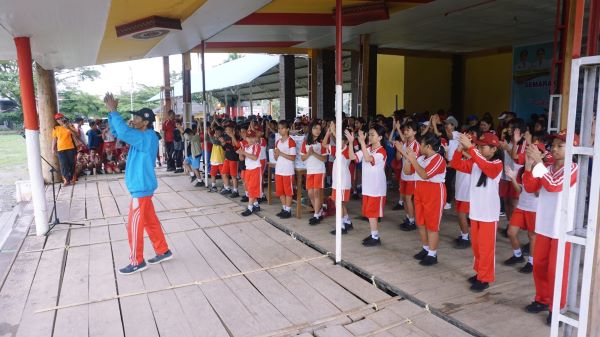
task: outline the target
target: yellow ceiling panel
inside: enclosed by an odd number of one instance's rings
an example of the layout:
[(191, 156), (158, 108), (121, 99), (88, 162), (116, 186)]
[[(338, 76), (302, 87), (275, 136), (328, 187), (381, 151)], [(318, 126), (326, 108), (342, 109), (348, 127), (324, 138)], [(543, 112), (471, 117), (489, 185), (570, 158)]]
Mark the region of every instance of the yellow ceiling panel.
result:
[[(335, 0), (274, 0), (256, 13), (300, 13), (305, 14), (309, 13), (318, 14), (325, 14), (332, 13), (332, 11), (335, 7)], [(394, 13), (406, 9), (416, 6), (419, 3), (387, 2), (388, 6), (390, 9), (390, 13)], [(343, 6), (374, 3), (373, 1), (357, 0), (343, 0)]]
[(162, 16), (172, 18), (179, 18), (182, 22), (190, 16), (207, 1), (205, 0), (112, 0), (103, 38), (97, 57), (97, 64), (107, 63), (132, 59), (138, 59), (144, 57), (157, 43), (161, 41), (162, 37), (146, 40), (121, 39), (117, 38), (115, 27), (116, 26), (151, 16)]

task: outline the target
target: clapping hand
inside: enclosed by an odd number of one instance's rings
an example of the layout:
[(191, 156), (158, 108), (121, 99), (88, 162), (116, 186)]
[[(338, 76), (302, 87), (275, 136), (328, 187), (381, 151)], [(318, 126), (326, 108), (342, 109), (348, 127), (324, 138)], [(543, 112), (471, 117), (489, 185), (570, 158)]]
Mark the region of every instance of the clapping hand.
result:
[(516, 178), (516, 173), (510, 166), (506, 165), (505, 164), (504, 171), (506, 176), (510, 178), (512, 179), (510, 180), (515, 180)]
[(411, 162), (415, 162), (416, 160), (416, 153), (411, 149), (409, 148), (408, 147), (403, 155)]
[(365, 134), (362, 130), (359, 130), (358, 133), (358, 139), (361, 145), (365, 144), (366, 135)]
[(346, 137), (351, 147), (354, 141), (354, 135), (348, 130), (344, 130), (344, 134)]
[(117, 111), (118, 103), (118, 99), (115, 99), (112, 93), (108, 92), (105, 95), (103, 100), (109, 112)]
[(471, 148), (473, 145), (469, 136), (464, 134), (462, 134), (460, 135), (458, 140), (462, 147), (462, 148), (467, 149)]
[(542, 154), (539, 150), (536, 145), (532, 144), (527, 147), (526, 151), (527, 155), (533, 163), (534, 164), (536, 164), (542, 162)]

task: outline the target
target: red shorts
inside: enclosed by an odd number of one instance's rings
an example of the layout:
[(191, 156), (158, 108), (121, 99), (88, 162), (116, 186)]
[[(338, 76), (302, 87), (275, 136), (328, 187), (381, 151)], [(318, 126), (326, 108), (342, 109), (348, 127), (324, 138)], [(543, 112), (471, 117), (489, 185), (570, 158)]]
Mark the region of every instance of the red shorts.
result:
[(505, 198), (518, 199), (519, 197), (519, 191), (516, 190), (513, 185), (511, 181), (504, 180), (500, 180), (499, 185), (499, 194), (501, 198)]
[(516, 208), (512, 214), (509, 224), (532, 233), (535, 232), (536, 212), (527, 211)]
[(369, 218), (376, 218), (383, 217), (383, 212), (386, 201), (386, 196), (369, 196), (363, 195), (362, 204), (362, 216)]
[(249, 198), (258, 198), (261, 196), (262, 176), (260, 167), (249, 170), (245, 170), (243, 178), (244, 180), (244, 186), (246, 191)]
[(210, 173), (211, 177), (216, 177), (219, 173), (223, 174), (223, 164), (217, 164), (219, 165), (211, 164)]
[(437, 183), (417, 181), (414, 197), (414, 202), (417, 226), (425, 226), (428, 231), (435, 232), (439, 232), (440, 223), (443, 210), (446, 200), (446, 189), (444, 183)]
[(455, 203), (456, 209), (458, 213), (469, 214), (470, 208), (470, 203), (466, 201), (463, 201), (455, 200)]
[(237, 177), (238, 169), (238, 161), (234, 161), (225, 159), (222, 169), (221, 174), (226, 175)]
[(415, 181), (410, 181), (400, 180), (400, 186), (399, 193), (402, 195), (407, 195), (411, 196), (414, 195), (415, 189)]
[(306, 177), (306, 189), (322, 189), (324, 186), (324, 179), (325, 175), (324, 173), (320, 173), (318, 174), (307, 174)]
[[(350, 189), (344, 189), (342, 192), (342, 202), (346, 202), (350, 200)], [(335, 201), (336, 199), (336, 190), (334, 187), (332, 191), (331, 199)]]
[(294, 177), (293, 175), (289, 176), (284, 176), (275, 174), (276, 195), (279, 196), (293, 196), (294, 191), (293, 188), (293, 183)]

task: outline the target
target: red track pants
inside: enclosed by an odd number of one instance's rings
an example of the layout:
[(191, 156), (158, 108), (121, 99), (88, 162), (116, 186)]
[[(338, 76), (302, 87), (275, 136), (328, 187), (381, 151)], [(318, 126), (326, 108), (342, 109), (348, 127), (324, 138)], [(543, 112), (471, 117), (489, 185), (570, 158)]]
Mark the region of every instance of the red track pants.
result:
[[(477, 274), (477, 279), (482, 282), (486, 282), (490, 283), (495, 281), (495, 246), (496, 240), (497, 222), (486, 222), (471, 220), (471, 243), (474, 256), (474, 269)], [(536, 250), (537, 248), (537, 240), (536, 242)]]
[[(533, 274), (536, 291), (535, 301), (548, 305), (552, 309), (554, 291), (557, 256), (558, 244), (558, 239), (550, 238), (540, 234), (536, 234), (535, 248), (534, 253), (534, 259)], [(566, 291), (568, 280), (568, 276), (570, 257), (570, 243), (567, 243), (565, 249), (565, 255), (562, 288), (562, 295), (560, 301), (560, 307), (564, 309), (566, 302)]]
[(143, 262), (144, 258), (144, 228), (146, 231), (151, 241), (156, 254), (163, 254), (169, 249), (159, 220), (156, 215), (151, 196), (139, 198), (133, 198), (130, 203), (130, 207), (127, 226), (128, 238), (130, 249), (130, 264), (137, 265)]

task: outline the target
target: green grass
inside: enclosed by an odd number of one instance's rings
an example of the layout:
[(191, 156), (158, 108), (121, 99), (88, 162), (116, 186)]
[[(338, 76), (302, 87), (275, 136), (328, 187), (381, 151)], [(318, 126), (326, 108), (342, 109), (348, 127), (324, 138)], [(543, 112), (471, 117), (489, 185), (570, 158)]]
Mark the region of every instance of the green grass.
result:
[(25, 139), (17, 134), (0, 134), (0, 184), (13, 184), (15, 180), (28, 179), (26, 148)]

